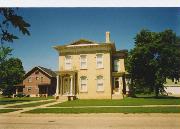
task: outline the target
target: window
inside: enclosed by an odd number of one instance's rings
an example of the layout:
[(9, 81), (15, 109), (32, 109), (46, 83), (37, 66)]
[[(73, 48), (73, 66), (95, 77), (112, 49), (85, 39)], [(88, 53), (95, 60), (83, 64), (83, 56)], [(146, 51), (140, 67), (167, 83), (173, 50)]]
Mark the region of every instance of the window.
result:
[(97, 76), (97, 91), (104, 91), (103, 81), (103, 77), (101, 76)]
[(41, 82), (43, 82), (43, 77), (41, 77)]
[(29, 87), (28, 85), (27, 90), (29, 93), (32, 89), (32, 87), (30, 86)]
[(80, 68), (82, 69), (86, 69), (87, 67), (87, 56), (85, 55), (80, 55)]
[(103, 54), (97, 54), (96, 57), (96, 64), (97, 68), (103, 68)]
[(32, 82), (32, 78), (30, 76), (28, 80), (29, 83)]
[(115, 72), (119, 71), (119, 61), (118, 60), (114, 60), (114, 71), (117, 71)]
[(35, 73), (35, 74), (39, 74), (39, 73), (38, 69)]
[(65, 68), (66, 70), (70, 70), (71, 68), (71, 56), (65, 56)]
[(39, 77), (36, 77), (36, 80), (39, 80)]
[(81, 92), (87, 92), (87, 77), (86, 76), (82, 76), (80, 79), (81, 87), (80, 86)]

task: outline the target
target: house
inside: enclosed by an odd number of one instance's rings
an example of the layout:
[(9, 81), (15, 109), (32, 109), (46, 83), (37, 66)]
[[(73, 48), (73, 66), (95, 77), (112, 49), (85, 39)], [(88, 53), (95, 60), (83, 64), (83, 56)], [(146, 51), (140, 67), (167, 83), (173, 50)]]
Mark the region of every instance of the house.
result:
[(121, 99), (126, 92), (125, 68), (124, 61), (127, 55), (127, 50), (117, 50), (114, 42), (110, 41), (110, 32), (106, 32), (106, 41), (101, 43), (94, 41), (83, 39), (78, 40), (66, 45), (62, 45), (54, 46), (54, 48), (59, 54), (59, 66), (57, 74), (57, 81), (56, 96), (59, 98), (64, 97), (84, 99)]
[(56, 86), (56, 73), (49, 69), (40, 66), (36, 66), (38, 67), (35, 67), (25, 74), (24, 79), (22, 84), (20, 85), (15, 86), (16, 88), (16, 93), (14, 94), (24, 93), (22, 94), (28, 95), (32, 97), (46, 96), (47, 97), (49, 95), (53, 95), (55, 94)]
[(166, 78), (166, 84), (165, 82), (164, 87), (165, 91), (169, 94), (168, 95), (172, 96), (170, 95), (175, 96), (180, 96), (180, 83), (179, 79), (174, 79), (176, 78), (170, 79)]

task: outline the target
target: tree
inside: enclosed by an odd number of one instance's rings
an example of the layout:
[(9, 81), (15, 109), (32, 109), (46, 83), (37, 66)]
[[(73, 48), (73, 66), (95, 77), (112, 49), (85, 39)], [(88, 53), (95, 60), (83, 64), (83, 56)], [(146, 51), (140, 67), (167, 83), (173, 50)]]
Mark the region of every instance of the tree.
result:
[(23, 68), (21, 60), (17, 58), (10, 58), (9, 60), (5, 61), (1, 64), (0, 65), (1, 68), (0, 75), (1, 76), (0, 81), (1, 88), (3, 88), (3, 93), (4, 95), (8, 95), (8, 96), (12, 94), (14, 85), (21, 83), (23, 79), (23, 76), (25, 72)]
[(12, 90), (13, 86), (21, 82), (24, 72), (21, 60), (17, 58), (9, 58), (11, 55), (12, 49), (6, 45), (3, 44), (7, 43), (12, 42), (16, 39), (18, 39), (18, 35), (17, 37), (13, 32), (13, 29), (17, 29), (18, 28), (20, 32), (24, 35), (30, 35), (30, 32), (28, 31), (28, 27), (30, 27), (30, 24), (25, 21), (22, 16), (18, 15), (17, 13), (18, 9), (16, 8), (0, 8), (0, 51), (0, 89), (2, 89), (4, 94), (8, 95), (12, 94)]
[(177, 38), (175, 33), (171, 30), (166, 30), (162, 32), (156, 33), (158, 32), (151, 32), (148, 30), (143, 30), (135, 36), (135, 48), (130, 51), (128, 59), (128, 64), (127, 69), (130, 74), (131, 74), (132, 80), (132, 85), (137, 89), (135, 90), (140, 89), (141, 91), (139, 92), (150, 92), (154, 91), (156, 96), (156, 98), (159, 94), (159, 92), (164, 90), (164, 86), (162, 85), (166, 82), (166, 78), (172, 78), (176, 77), (179, 78), (180, 72), (179, 73), (180, 66), (178, 61), (179, 59), (179, 47), (176, 47), (179, 45), (176, 41)]
[(24, 17), (22, 17), (17, 14), (17, 10), (19, 9), (9, 8), (0, 8), (0, 24), (1, 34), (0, 32), (1, 45), (5, 42), (12, 42), (15, 40), (13, 39), (18, 39), (18, 37), (11, 32), (10, 33), (9, 28), (18, 28), (21, 33), (25, 35), (30, 35), (30, 32), (28, 31), (28, 27), (30, 27), (30, 24), (26, 22), (23, 18)]

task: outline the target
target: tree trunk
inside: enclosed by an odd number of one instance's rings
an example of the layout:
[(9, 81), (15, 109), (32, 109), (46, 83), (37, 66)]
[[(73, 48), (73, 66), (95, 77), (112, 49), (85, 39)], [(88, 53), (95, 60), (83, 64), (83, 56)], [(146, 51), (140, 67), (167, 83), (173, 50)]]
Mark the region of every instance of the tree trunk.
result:
[(159, 95), (159, 87), (157, 86), (155, 86), (155, 97), (157, 98)]

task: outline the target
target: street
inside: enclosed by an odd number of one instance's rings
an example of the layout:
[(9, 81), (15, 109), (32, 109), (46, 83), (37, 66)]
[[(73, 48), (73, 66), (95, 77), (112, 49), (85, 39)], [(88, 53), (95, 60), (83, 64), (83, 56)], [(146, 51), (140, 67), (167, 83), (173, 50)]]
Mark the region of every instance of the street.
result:
[(126, 114), (116, 113), (114, 114), (111, 113), (107, 114), (18, 114), (14, 115), (10, 114), (2, 114), (0, 117), (0, 129), (179, 129), (180, 127), (180, 114), (157, 114), (159, 113), (153, 114)]

